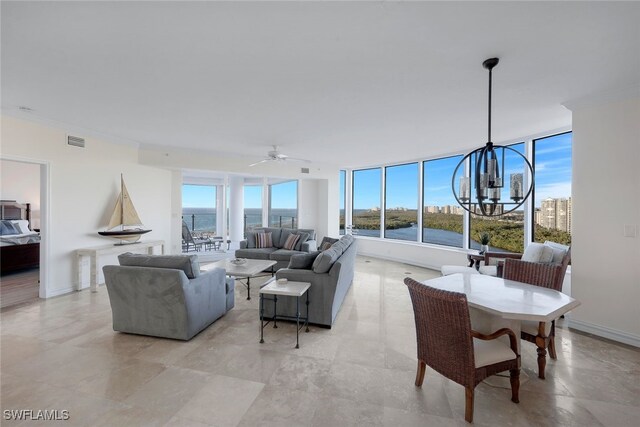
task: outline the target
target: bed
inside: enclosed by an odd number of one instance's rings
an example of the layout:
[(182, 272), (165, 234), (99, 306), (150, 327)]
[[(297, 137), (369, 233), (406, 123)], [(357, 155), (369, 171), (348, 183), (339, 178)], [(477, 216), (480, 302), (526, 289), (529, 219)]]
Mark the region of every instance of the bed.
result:
[(25, 204), (16, 203), (16, 201), (0, 201), (0, 275), (20, 270), (39, 267), (40, 261), (40, 234), (31, 229), (31, 209), (29, 203)]

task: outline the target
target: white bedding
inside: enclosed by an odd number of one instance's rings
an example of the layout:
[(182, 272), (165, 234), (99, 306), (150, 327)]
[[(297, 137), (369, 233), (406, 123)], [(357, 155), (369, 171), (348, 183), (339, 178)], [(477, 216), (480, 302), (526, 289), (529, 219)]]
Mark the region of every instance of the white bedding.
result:
[(30, 243), (36, 243), (40, 242), (40, 237), (39, 233), (35, 232), (31, 232), (27, 233), (11, 235), (6, 235), (0, 236), (0, 246), (9, 246), (20, 245)]

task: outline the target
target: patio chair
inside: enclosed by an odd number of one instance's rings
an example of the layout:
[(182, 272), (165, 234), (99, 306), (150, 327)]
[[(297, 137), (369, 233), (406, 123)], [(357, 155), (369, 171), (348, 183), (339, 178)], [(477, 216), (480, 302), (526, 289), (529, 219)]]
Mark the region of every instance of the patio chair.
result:
[[(551, 263), (530, 262), (513, 259), (506, 259), (504, 265), (504, 273), (502, 278), (561, 291), (566, 271), (571, 259), (570, 247), (546, 241), (545, 245), (555, 248), (553, 258)], [(522, 321), (521, 326), (521, 338), (526, 341), (531, 342), (537, 345), (539, 378), (545, 379), (546, 356), (547, 348), (551, 358), (557, 360), (555, 341), (555, 320), (550, 323), (544, 322)]]
[(202, 239), (194, 238), (191, 233), (185, 221), (182, 221), (182, 245), (183, 251), (189, 252), (192, 246), (195, 251), (199, 251), (202, 247), (202, 245), (211, 244), (211, 239)]
[[(474, 389), (481, 381), (492, 375), (509, 370), (513, 403), (519, 403), (519, 395), (520, 356), (517, 347), (517, 338), (512, 330), (505, 327), (489, 335), (482, 334), (471, 329), (470, 318), (466, 295), (461, 293), (451, 292), (435, 289), (407, 277), (404, 282), (408, 287), (413, 306), (416, 328), (418, 356), (418, 364), (415, 385), (421, 388), (424, 378), (426, 365), (455, 382), (465, 387), (465, 420), (471, 423), (473, 419), (474, 405)], [(507, 335), (510, 342), (509, 346), (495, 338)]]

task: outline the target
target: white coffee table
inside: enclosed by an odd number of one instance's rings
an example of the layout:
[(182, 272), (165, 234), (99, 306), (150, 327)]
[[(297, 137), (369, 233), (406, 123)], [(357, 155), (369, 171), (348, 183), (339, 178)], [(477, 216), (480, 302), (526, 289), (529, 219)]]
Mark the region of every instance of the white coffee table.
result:
[[(261, 323), (260, 336), (260, 343), (264, 343), (263, 333), (266, 326), (272, 321), (274, 322), (274, 328), (277, 328), (277, 320), (296, 320), (296, 344), (295, 348), (299, 348), (299, 332), (302, 327), (307, 327), (305, 332), (309, 332), (308, 321), (309, 298), (308, 291), (311, 284), (307, 282), (302, 282), (288, 281), (285, 283), (279, 283), (274, 278), (260, 289), (260, 319)], [(296, 298), (296, 316), (277, 315), (277, 300), (278, 296), (291, 296)], [(273, 317), (267, 319), (267, 323), (264, 323), (264, 300), (269, 298), (265, 298), (265, 295), (273, 295), (274, 307)], [(301, 318), (300, 314), (299, 299), (306, 293), (306, 316)], [(303, 326), (300, 326), (300, 320), (304, 320)]]
[(201, 267), (201, 271), (207, 271), (216, 268), (222, 268), (226, 270), (226, 275), (236, 278), (246, 278), (248, 283), (244, 284), (247, 288), (248, 293), (247, 300), (251, 300), (250, 293), (250, 279), (256, 276), (263, 271), (278, 263), (276, 261), (268, 260), (260, 260), (246, 259), (246, 262), (242, 264), (233, 264), (230, 259), (226, 259), (202, 266)]

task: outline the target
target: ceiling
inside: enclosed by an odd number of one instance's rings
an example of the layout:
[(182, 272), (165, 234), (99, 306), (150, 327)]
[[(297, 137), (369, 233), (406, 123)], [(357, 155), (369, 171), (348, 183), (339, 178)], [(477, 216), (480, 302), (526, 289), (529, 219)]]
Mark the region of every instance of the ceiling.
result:
[[(587, 2), (341, 2), (2, 2), (1, 6), (2, 112), (74, 127), (118, 141), (247, 156), (248, 163), (262, 158), (274, 143), (287, 155), (348, 168), (397, 162), (467, 150), (486, 141), (487, 73), (480, 64), (488, 57), (497, 56), (502, 60), (494, 72), (493, 140), (498, 143), (571, 125), (571, 115), (562, 103), (640, 83), (640, 3)], [(29, 113), (18, 110), (21, 105), (34, 110)]]

